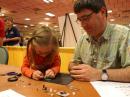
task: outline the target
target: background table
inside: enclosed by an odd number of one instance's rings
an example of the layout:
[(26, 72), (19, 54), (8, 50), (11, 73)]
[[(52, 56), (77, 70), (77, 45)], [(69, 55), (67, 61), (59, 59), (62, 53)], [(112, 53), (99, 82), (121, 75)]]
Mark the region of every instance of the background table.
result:
[[(52, 90), (62, 91), (62, 90), (70, 93), (71, 94), (67, 97), (100, 97), (98, 93), (96, 91), (91, 85), (89, 82), (83, 82), (75, 81), (71, 82), (71, 85), (77, 89), (80, 89), (76, 91), (70, 89), (69, 86), (65, 85), (61, 85), (50, 83), (45, 82), (41, 81), (36, 81), (32, 79), (28, 78), (24, 76), (21, 76), (18, 81), (14, 82), (8, 82), (7, 80), (9, 76), (0, 76), (0, 91), (3, 91), (8, 89), (12, 89), (21, 94), (27, 97), (51, 97), (50, 94), (51, 93), (44, 93), (46, 92), (42, 90), (42, 86), (44, 85), (48, 87), (54, 89)], [(12, 72), (12, 71), (20, 73), (20, 68), (13, 66), (4, 65), (0, 65), (0, 74), (6, 73), (8, 72)], [(73, 92), (77, 93), (74, 95), (72, 95), (72, 91)], [(60, 97), (56, 95), (55, 95), (52, 97)]]

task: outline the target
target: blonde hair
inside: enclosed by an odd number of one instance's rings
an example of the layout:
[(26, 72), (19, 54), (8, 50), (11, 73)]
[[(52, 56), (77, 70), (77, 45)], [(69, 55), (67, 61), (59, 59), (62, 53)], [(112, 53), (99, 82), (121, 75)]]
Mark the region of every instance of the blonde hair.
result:
[[(58, 47), (59, 47), (57, 38), (55, 36), (50, 28), (45, 26), (40, 27), (37, 31), (36, 29), (34, 32), (34, 36), (31, 38), (29, 40), (27, 44), (27, 56), (29, 60), (29, 61), (32, 65), (32, 63), (35, 65), (34, 59), (36, 52), (34, 48), (34, 43), (38, 44), (40, 46), (41, 45), (42, 46), (43, 45), (48, 46), (49, 44), (53, 45), (54, 49), (53, 47), (52, 53), (51, 51), (50, 54), (46, 56), (47, 58), (46, 62), (44, 63), (47, 64), (51, 64), (53, 61), (55, 54), (59, 53), (58, 52)], [(31, 48), (30, 47), (31, 45)], [(30, 51), (31, 50), (31, 53)]]

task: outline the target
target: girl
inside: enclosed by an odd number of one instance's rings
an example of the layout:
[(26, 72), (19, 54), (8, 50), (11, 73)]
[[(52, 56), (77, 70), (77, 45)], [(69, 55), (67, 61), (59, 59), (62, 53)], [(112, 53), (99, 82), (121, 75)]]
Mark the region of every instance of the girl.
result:
[(38, 80), (48, 77), (50, 78), (54, 78), (56, 75), (60, 70), (60, 66), (61, 62), (60, 57), (58, 51), (58, 43), (57, 39), (52, 33), (51, 29), (47, 27), (44, 26), (42, 27), (34, 33), (37, 34), (31, 38), (28, 42), (27, 47), (27, 53), (23, 61), (23, 66), (22, 64), (21, 70), (23, 74), (24, 75), (33, 79)]

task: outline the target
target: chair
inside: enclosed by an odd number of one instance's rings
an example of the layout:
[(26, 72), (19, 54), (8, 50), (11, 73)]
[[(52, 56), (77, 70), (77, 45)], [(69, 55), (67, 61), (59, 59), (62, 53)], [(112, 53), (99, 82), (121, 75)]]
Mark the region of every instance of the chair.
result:
[(0, 47), (0, 64), (8, 64), (8, 52), (6, 48), (4, 47)]

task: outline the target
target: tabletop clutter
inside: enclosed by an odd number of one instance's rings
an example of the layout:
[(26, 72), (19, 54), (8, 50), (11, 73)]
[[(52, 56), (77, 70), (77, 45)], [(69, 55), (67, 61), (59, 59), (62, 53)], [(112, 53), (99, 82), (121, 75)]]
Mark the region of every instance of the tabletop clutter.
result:
[[(42, 89), (36, 88), (36, 91), (38, 91), (42, 90), (43, 92), (48, 94), (49, 96), (54, 97), (54, 95), (58, 95), (60, 97), (66, 97), (70, 95), (70, 94), (74, 96), (75, 94), (76, 96), (77, 91), (78, 91), (80, 90), (69, 83), (73, 80), (69, 77), (68, 78), (68, 73), (67, 75), (63, 74), (59, 74), (59, 75), (56, 79), (55, 78), (53, 82), (53, 79), (46, 79), (42, 81), (54, 83), (58, 84), (58, 82), (59, 82), (59, 84), (67, 86), (71, 91), (71, 93), (63, 90), (57, 90), (47, 86), (48, 85), (43, 84)], [(23, 75), (21, 73), (13, 72), (8, 72), (4, 74), (0, 74), (0, 76), (8, 76), (7, 80), (9, 81), (7, 82), (14, 82), (18, 81), (18, 79)], [(30, 86), (33, 84), (29, 82), (30, 83), (26, 83), (26, 86), (23, 87)], [(25, 83), (25, 81), (20, 79), (19, 81), (23, 83)], [(62, 77), (65, 77), (63, 78), (65, 79), (62, 78), (63, 81), (64, 79), (64, 81), (64, 82), (58, 80), (61, 80), (61, 76)], [(65, 80), (67, 80), (67, 82), (65, 82)], [(57, 83), (56, 81), (58, 81)]]

